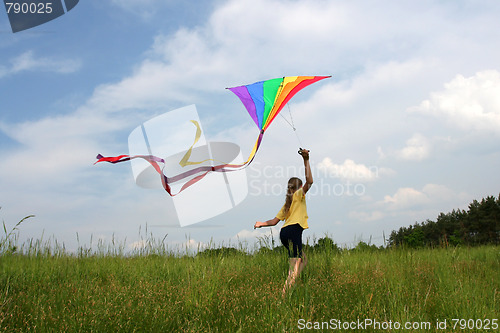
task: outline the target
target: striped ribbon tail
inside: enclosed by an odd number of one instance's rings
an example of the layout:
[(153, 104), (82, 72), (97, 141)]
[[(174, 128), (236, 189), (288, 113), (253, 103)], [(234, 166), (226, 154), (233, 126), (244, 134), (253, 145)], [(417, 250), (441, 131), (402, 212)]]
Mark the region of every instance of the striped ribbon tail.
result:
[[(106, 162), (114, 164), (128, 161), (139, 158), (145, 160), (150, 163), (153, 168), (157, 171), (161, 179), (162, 185), (166, 192), (172, 197), (180, 193), (204, 178), (208, 174), (211, 172), (228, 172), (241, 170), (249, 166), (252, 162), (261, 144), (264, 133), (264, 131), (261, 131), (252, 151), (249, 156), (246, 162), (239, 164), (222, 164), (214, 166), (201, 166), (171, 177), (167, 177), (164, 173), (165, 163), (164, 159), (151, 155), (121, 155), (114, 157), (105, 157), (99, 153), (97, 156), (97, 160), (94, 165), (100, 162)], [(172, 193), (170, 184), (177, 182), (192, 176), (194, 176), (185, 183), (177, 193)], [(160, 167), (159, 163), (163, 163), (163, 167)]]

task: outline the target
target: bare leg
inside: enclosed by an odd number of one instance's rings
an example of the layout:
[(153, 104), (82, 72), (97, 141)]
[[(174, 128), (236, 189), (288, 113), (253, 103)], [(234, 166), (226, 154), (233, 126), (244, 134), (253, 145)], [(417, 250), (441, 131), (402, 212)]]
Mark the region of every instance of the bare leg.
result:
[(303, 270), (307, 264), (307, 259), (305, 253), (302, 253), (302, 260), (300, 262), (299, 268), (297, 276), (300, 275), (300, 274)]
[(283, 296), (286, 293), (287, 289), (291, 287), (294, 283), (301, 270), (302, 270), (305, 265), (305, 264), (301, 263), (304, 261), (300, 258), (290, 258), (289, 260), (290, 266), (288, 276), (282, 291)]

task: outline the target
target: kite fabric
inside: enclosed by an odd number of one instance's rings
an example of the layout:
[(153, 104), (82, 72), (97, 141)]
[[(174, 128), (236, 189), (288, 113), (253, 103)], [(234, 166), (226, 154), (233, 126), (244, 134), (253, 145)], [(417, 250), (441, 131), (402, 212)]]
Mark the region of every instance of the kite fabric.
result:
[(323, 79), (331, 77), (332, 76), (296, 76), (292, 77), (286, 77), (257, 82), (252, 84), (230, 88), (227, 88), (237, 95), (260, 130), (266, 130), (270, 124), (290, 99), (299, 91), (309, 85)]
[[(229, 88), (241, 101), (260, 131), (258, 138), (246, 162), (239, 164), (222, 164), (215, 166), (201, 166), (172, 177), (168, 177), (164, 174), (165, 160), (161, 158), (151, 155), (122, 155), (114, 157), (105, 157), (100, 154), (96, 156), (97, 160), (94, 164), (101, 162), (117, 163), (139, 158), (143, 159), (150, 163), (160, 176), (163, 187), (171, 196), (175, 196), (202, 179), (210, 172), (224, 172), (240, 170), (248, 166), (253, 160), (261, 144), (264, 133), (275, 118), (287, 103), (297, 92), (311, 84), (332, 76), (295, 76), (291, 77), (285, 77), (267, 80), (241, 86)], [(181, 166), (193, 165), (203, 163), (197, 162), (188, 161), (192, 149), (200, 137), (200, 128), (196, 121), (192, 121), (197, 128), (195, 141), (184, 156), (180, 162)], [(192, 176), (195, 176), (185, 183), (177, 193), (172, 193), (170, 185), (168, 185)], [(163, 163), (163, 168), (157, 163)]]

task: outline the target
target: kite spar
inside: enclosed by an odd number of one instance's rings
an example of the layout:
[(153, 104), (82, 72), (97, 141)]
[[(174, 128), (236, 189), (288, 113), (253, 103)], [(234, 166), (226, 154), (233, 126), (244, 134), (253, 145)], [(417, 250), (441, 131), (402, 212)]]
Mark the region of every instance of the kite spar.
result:
[[(273, 79), (235, 87), (227, 88), (235, 94), (241, 101), (260, 131), (259, 135), (253, 149), (246, 162), (239, 164), (222, 164), (215, 166), (201, 166), (172, 177), (167, 177), (158, 163), (165, 165), (164, 159), (151, 155), (122, 155), (114, 157), (105, 157), (99, 154), (95, 163), (103, 162), (116, 163), (128, 161), (136, 158), (140, 158), (148, 161), (159, 174), (164, 188), (171, 196), (178, 194), (190, 186), (201, 180), (210, 172), (223, 172), (239, 170), (246, 167), (253, 161), (262, 141), (263, 136), (268, 127), (290, 99), (298, 92), (302, 89), (316, 82), (332, 76), (293, 76)], [(184, 184), (177, 194), (173, 194), (169, 184), (170, 184), (195, 175), (197, 175)], [(186, 163), (187, 158), (184, 163), (191, 165), (197, 162)]]

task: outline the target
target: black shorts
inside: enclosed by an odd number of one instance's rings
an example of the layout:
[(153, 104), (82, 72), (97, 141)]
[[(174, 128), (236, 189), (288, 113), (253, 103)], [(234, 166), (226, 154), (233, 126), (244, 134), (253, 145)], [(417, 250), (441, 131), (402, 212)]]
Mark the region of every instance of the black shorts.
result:
[(280, 239), (283, 245), (288, 251), (290, 258), (297, 258), (302, 257), (302, 233), (304, 229), (298, 224), (294, 224), (281, 228), (280, 235)]

